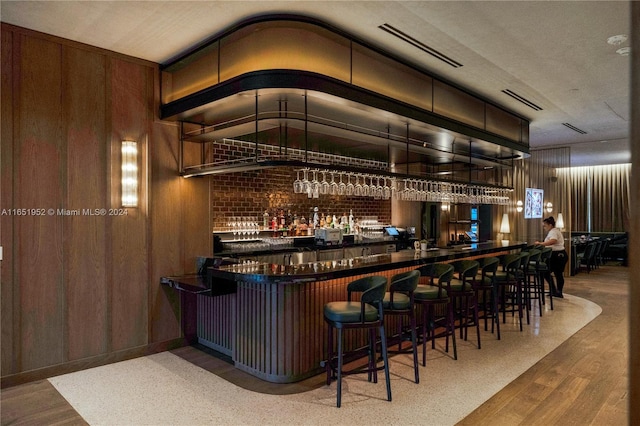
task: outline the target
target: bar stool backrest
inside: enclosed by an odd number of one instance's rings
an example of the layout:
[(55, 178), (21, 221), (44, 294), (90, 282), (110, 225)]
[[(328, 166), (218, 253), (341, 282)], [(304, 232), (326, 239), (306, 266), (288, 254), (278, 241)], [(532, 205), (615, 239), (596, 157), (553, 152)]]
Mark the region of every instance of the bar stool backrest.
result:
[(531, 262), (539, 263), (542, 253), (542, 250), (536, 249), (531, 249), (533, 250), (529, 250), (529, 255), (530, 253), (529, 260)]
[(417, 287), (419, 280), (420, 276), (420, 272), (416, 270), (406, 272), (402, 273), (392, 276), (390, 284), (390, 292), (413, 292)]
[(521, 253), (511, 253), (513, 254), (508, 254), (504, 257), (503, 262), (503, 267), (507, 274), (512, 275), (516, 275), (518, 270), (520, 267), (521, 261), (523, 257)]
[(437, 263), (429, 264), (417, 269), (422, 277), (429, 277), (431, 285), (441, 286), (449, 283), (453, 277), (454, 272), (454, 268), (452, 264)]
[(482, 260), (481, 265), (481, 271), (483, 278), (490, 276), (494, 277), (497, 270), (500, 262), (498, 257), (487, 257), (480, 259)]
[(459, 278), (463, 283), (466, 290), (471, 289), (473, 282), (480, 267), (480, 263), (475, 260), (459, 260), (453, 263), (453, 267)]
[(549, 247), (545, 247), (540, 251), (542, 251), (541, 256), (541, 261), (548, 263), (548, 261), (551, 257), (552, 253), (552, 249)]

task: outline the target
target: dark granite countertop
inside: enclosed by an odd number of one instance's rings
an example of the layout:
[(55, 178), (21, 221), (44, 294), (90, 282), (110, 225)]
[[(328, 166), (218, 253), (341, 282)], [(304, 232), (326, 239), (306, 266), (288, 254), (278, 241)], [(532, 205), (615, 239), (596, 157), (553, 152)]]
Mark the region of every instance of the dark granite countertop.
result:
[(487, 254), (509, 250), (521, 249), (527, 245), (523, 242), (509, 242), (506, 246), (500, 241), (496, 241), (468, 245), (455, 246), (451, 248), (443, 249), (436, 248), (425, 251), (408, 249), (393, 253), (363, 256), (346, 259), (323, 261), (318, 261), (293, 265), (280, 265), (268, 263), (260, 263), (234, 264), (208, 269), (208, 273), (212, 279), (212, 287), (216, 285), (216, 279), (221, 279), (226, 281), (266, 283), (301, 283), (326, 280), (412, 266), (419, 266), (425, 264)]

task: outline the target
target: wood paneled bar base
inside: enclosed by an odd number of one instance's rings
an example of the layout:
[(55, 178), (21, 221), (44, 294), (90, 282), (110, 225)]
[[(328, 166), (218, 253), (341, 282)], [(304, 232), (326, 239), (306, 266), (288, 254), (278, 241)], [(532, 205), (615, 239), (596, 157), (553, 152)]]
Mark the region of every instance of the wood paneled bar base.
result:
[[(323, 316), (323, 307), (328, 302), (347, 299), (346, 287), (352, 280), (371, 275), (382, 275), (388, 278), (395, 274), (415, 269), (425, 264), (451, 261), (462, 258), (473, 258), (502, 255), (524, 247), (526, 243), (512, 242), (505, 245), (501, 242), (488, 242), (446, 249), (433, 249), (429, 251), (404, 250), (394, 253), (294, 265), (258, 264), (236, 264), (208, 269), (208, 277), (164, 277), (161, 282), (178, 290), (197, 292), (197, 314), (182, 312), (185, 318), (197, 318), (197, 333), (199, 342), (230, 356), (237, 368), (269, 382), (286, 383), (302, 380), (323, 371), (321, 364), (326, 356), (327, 328)], [(345, 350), (355, 349), (364, 346), (366, 335), (349, 332), (345, 338)], [(194, 327), (183, 320), (183, 326), (190, 331)], [(229, 292), (229, 283), (235, 283), (235, 292)], [(215, 288), (217, 283), (222, 283), (223, 290)], [(394, 324), (388, 323), (387, 329), (395, 329)]]

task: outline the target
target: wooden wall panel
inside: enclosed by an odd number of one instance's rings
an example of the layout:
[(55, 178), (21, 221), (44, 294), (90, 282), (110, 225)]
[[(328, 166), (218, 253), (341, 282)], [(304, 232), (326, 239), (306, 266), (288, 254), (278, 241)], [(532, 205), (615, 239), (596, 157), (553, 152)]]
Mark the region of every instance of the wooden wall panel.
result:
[(150, 253), (151, 270), (150, 274), (151, 278), (149, 291), (150, 317), (149, 332), (151, 342), (180, 337), (180, 301), (178, 293), (160, 285), (160, 277), (183, 274), (183, 249), (182, 245), (183, 225), (183, 211), (185, 203), (175, 201), (180, 199), (182, 179), (178, 174), (178, 150), (179, 132), (175, 124), (155, 123), (153, 129), (153, 148), (150, 153), (151, 157), (151, 174), (149, 215), (151, 224), (152, 246)]
[[(139, 207), (127, 209), (128, 215), (110, 217), (112, 229), (111, 240), (112, 257), (111, 316), (111, 350), (118, 350), (148, 344), (148, 288), (149, 284), (147, 242), (147, 182), (142, 179), (139, 183)], [(110, 78), (111, 148), (111, 178), (112, 208), (120, 208), (120, 182), (121, 140), (132, 140), (138, 142), (138, 149), (140, 176), (147, 176), (146, 150), (148, 145), (153, 88), (153, 80), (151, 70), (145, 67), (119, 59), (109, 58)]]
[(183, 263), (185, 273), (196, 272), (196, 258), (199, 256), (212, 256), (213, 252), (213, 237), (211, 223), (210, 192), (210, 184), (211, 180), (208, 178), (192, 178), (186, 179), (182, 178), (182, 183), (181, 192), (184, 209), (183, 218), (184, 226), (183, 230), (184, 234), (190, 236), (189, 238), (181, 238), (184, 245), (184, 254)]
[[(18, 119), (15, 137), (17, 144), (14, 151), (15, 187), (14, 208), (63, 209), (62, 202), (66, 177), (64, 136), (62, 130), (61, 46), (57, 44), (37, 38), (22, 36), (20, 42), (20, 69), (18, 73), (18, 104), (15, 113)], [(64, 308), (63, 257), (63, 217), (55, 214), (43, 216), (25, 216), (15, 219), (17, 269), (15, 277), (20, 293), (21, 370), (28, 370), (64, 362)]]
[[(0, 359), (0, 369), (2, 376), (16, 371), (16, 357), (13, 356), (18, 339), (14, 339), (15, 334), (14, 330), (17, 323), (14, 319), (19, 310), (14, 310), (14, 296), (19, 295), (15, 290), (13, 243), (14, 239), (13, 228), (14, 219), (12, 215), (0, 215), (0, 244), (3, 248), (3, 258), (0, 262), (0, 328), (1, 332)], [(1, 73), (0, 92), (1, 99), (0, 114), (1, 129), (0, 140), (0, 209), (7, 209), (13, 207), (13, 85), (13, 75), (11, 71), (13, 67), (13, 33), (3, 28), (0, 39), (1, 47), (0, 68), (4, 71)]]
[(65, 207), (71, 210), (80, 211), (80, 215), (64, 217), (66, 265), (65, 278), (67, 309), (68, 360), (75, 360), (107, 352), (107, 318), (108, 302), (106, 249), (108, 216), (88, 215), (84, 210), (94, 210), (108, 207), (107, 187), (108, 169), (105, 120), (106, 116), (105, 86), (106, 78), (106, 61), (104, 55), (65, 46), (63, 53), (65, 92), (67, 152), (67, 191)]
[[(38, 379), (181, 344), (180, 303), (178, 295), (159, 285), (160, 276), (194, 271), (196, 255), (211, 254), (209, 179), (186, 180), (178, 176), (177, 163), (178, 132), (175, 123), (160, 122), (156, 114), (159, 100), (158, 65), (2, 23), (2, 103), (0, 161), (0, 208), (52, 208), (54, 213), (43, 216), (0, 216), (0, 240), (5, 252), (1, 264), (1, 364), (2, 386)], [(82, 209), (120, 208), (121, 140), (136, 140), (139, 145), (140, 205), (122, 216), (91, 216), (82, 214)], [(62, 210), (80, 209), (80, 216), (64, 216)]]

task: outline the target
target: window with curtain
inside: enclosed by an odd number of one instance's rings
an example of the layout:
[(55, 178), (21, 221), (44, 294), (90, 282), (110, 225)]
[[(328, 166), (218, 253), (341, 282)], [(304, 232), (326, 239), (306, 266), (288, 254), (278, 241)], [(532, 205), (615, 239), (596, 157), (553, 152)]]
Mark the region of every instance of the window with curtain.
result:
[(626, 232), (629, 227), (629, 211), (630, 189), (629, 184), (631, 169), (631, 164), (584, 167), (576, 167), (559, 169), (559, 173), (567, 175), (571, 183), (571, 203), (572, 207), (571, 218), (574, 232)]

